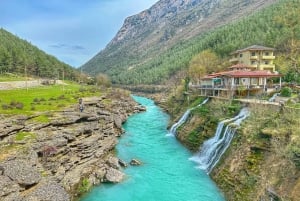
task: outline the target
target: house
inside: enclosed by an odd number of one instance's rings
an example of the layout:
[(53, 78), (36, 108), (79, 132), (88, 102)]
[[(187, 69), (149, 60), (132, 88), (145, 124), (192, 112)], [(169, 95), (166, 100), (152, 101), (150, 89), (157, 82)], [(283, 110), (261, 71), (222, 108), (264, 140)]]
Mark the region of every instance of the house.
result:
[[(273, 55), (274, 49), (266, 47), (254, 45), (244, 49), (235, 51), (233, 54), (232, 52), (233, 58), (229, 60), (231, 61), (233, 65), (229, 67), (227, 71), (220, 72), (207, 75), (201, 79), (199, 88), (202, 95), (209, 96), (221, 96), (225, 97), (230, 98), (236, 95), (242, 96), (251, 95), (255, 95), (265, 93), (281, 88), (281, 75), (275, 71), (275, 67), (273, 63), (275, 56)], [(279, 78), (279, 84), (275, 86), (270, 78)], [(264, 56), (269, 54), (269, 57)]]
[(236, 64), (244, 64), (248, 66), (250, 66), (256, 69), (257, 70), (268, 70), (272, 72), (275, 72), (275, 67), (274, 62), (275, 58), (274, 53), (275, 49), (274, 48), (266, 47), (258, 45), (255, 45), (242, 49), (234, 51), (236, 52), (231, 53), (231, 57), (230, 61), (233, 65)]

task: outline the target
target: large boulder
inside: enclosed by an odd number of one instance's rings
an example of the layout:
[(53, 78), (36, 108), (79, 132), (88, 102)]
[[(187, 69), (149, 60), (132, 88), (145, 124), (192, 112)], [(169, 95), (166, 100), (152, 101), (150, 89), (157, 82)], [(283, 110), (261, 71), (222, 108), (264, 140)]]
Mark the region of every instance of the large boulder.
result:
[(114, 168), (115, 169), (120, 169), (119, 159), (115, 157), (111, 156), (110, 156), (107, 161), (107, 163), (109, 166)]
[(4, 175), (8, 177), (12, 180), (20, 185), (25, 187), (30, 186), (34, 184), (36, 184), (41, 180), (41, 176), (36, 167), (32, 166), (28, 161), (22, 160), (20, 160), (16, 159), (18, 160), (14, 160), (8, 161), (6, 162), (1, 165), (4, 169)]
[(109, 168), (106, 173), (105, 178), (105, 180), (106, 182), (117, 183), (121, 182), (124, 178), (125, 176), (125, 174), (120, 171), (113, 168)]

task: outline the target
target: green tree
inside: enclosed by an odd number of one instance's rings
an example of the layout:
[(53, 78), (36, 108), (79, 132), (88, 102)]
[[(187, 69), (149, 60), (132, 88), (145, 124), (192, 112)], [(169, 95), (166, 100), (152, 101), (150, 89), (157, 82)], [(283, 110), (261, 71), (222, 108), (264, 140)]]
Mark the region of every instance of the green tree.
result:
[(96, 81), (97, 85), (106, 87), (107, 88), (111, 86), (111, 82), (110, 78), (106, 75), (101, 73), (96, 76)]
[(215, 53), (210, 50), (204, 50), (199, 54), (193, 57), (189, 65), (189, 75), (191, 79), (195, 82), (197, 82), (204, 76), (208, 73), (217, 72), (219, 69), (219, 62), (220, 62), (218, 57)]

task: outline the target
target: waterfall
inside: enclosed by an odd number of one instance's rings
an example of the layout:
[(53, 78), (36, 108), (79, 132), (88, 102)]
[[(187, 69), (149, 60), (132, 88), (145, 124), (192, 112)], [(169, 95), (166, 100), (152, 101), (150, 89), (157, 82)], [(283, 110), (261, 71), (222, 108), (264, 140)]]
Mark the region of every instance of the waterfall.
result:
[(268, 100), (270, 102), (274, 102), (276, 98), (280, 93), (276, 93)]
[[(243, 108), (240, 112), (236, 117), (219, 122), (214, 137), (211, 138), (204, 142), (199, 152), (199, 153), (195, 156), (190, 159), (192, 160), (199, 164), (199, 168), (204, 170), (209, 174), (214, 167), (218, 162), (223, 154), (227, 149), (228, 148), (237, 128), (243, 120), (249, 116), (249, 112), (247, 108)], [(226, 126), (224, 130), (224, 128), (225, 124)]]
[(209, 99), (210, 98), (206, 98), (204, 101), (195, 107), (188, 109), (179, 120), (179, 121), (173, 124), (169, 131), (169, 135), (175, 136), (176, 135), (176, 131), (178, 127), (179, 127), (184, 123), (185, 123), (190, 114), (190, 112), (196, 108), (201, 106), (205, 104), (206, 104)]

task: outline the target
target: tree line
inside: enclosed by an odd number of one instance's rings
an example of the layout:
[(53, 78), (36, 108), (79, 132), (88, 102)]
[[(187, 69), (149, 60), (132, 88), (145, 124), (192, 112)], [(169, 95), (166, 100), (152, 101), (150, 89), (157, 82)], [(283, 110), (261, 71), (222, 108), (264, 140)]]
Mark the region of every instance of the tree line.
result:
[(63, 63), (53, 56), (47, 54), (31, 44), (25, 40), (21, 39), (7, 31), (2, 28), (0, 30), (0, 74), (8, 73), (12, 73), (22, 75), (26, 73), (30, 76), (42, 77), (49, 78), (58, 79), (62, 79), (63, 74), (66, 79), (71, 79), (76, 80), (79, 76), (79, 72), (67, 64)]

